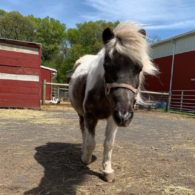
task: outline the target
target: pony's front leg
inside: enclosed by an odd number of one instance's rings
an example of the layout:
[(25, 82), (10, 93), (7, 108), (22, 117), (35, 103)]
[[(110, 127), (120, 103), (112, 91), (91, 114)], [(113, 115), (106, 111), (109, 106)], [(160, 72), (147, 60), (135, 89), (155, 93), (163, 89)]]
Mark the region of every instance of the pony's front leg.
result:
[(111, 162), (112, 150), (114, 145), (115, 137), (117, 131), (117, 127), (112, 117), (113, 116), (110, 116), (107, 121), (106, 133), (105, 134), (106, 137), (104, 142), (104, 146), (103, 163), (103, 168), (104, 180), (108, 182), (113, 182), (115, 178), (114, 174), (114, 170), (112, 169)]
[(81, 159), (84, 164), (90, 164), (92, 159), (92, 152), (94, 151), (96, 143), (95, 140), (95, 128), (97, 124), (97, 118), (92, 115), (93, 114), (87, 113), (84, 117), (84, 125), (83, 142), (83, 153)]

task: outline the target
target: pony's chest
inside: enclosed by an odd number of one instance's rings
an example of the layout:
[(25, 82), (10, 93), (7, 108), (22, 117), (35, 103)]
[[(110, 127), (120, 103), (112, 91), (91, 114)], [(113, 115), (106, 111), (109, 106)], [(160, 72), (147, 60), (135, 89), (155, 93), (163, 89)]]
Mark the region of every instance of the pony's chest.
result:
[(91, 113), (97, 117), (99, 119), (104, 119), (109, 117), (111, 113), (111, 110), (110, 105), (107, 98), (104, 93), (104, 89), (102, 90), (92, 90), (88, 92), (85, 103), (84, 102), (85, 112)]

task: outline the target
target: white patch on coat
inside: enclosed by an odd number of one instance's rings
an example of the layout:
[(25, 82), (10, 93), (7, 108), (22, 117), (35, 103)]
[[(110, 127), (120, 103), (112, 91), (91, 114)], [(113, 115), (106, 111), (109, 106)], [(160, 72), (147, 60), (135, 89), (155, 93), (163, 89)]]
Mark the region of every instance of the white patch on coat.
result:
[(93, 61), (97, 61), (94, 59), (96, 59), (96, 55), (86, 55), (82, 57), (76, 61), (75, 65), (79, 63), (81, 64), (76, 68), (76, 69), (72, 76), (71, 77), (71, 81), (69, 85), (69, 97), (74, 107), (74, 99), (72, 95), (74, 88), (75, 84), (74, 86), (76, 80), (80, 77), (81, 77), (88, 74), (90, 69), (93, 65)]
[(83, 138), (83, 153), (81, 159), (82, 157), (82, 161), (84, 164), (88, 164), (91, 163), (92, 158), (92, 154), (95, 148), (96, 144), (95, 140), (95, 136), (93, 136), (93, 135), (89, 133), (88, 129), (85, 127)]
[(105, 52), (103, 48), (96, 56), (93, 60), (95, 61), (91, 61), (92, 65), (89, 70), (87, 77), (87, 82), (86, 86), (85, 97), (83, 103), (83, 107), (85, 112), (85, 102), (88, 96), (88, 92), (92, 89), (93, 89), (98, 80), (99, 79), (103, 78), (104, 74), (104, 66), (103, 68), (104, 58)]

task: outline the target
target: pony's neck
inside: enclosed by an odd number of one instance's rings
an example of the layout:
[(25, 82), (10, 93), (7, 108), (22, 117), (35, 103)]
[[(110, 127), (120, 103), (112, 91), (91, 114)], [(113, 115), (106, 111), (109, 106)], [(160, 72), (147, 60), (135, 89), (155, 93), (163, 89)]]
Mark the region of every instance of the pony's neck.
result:
[[(103, 79), (105, 73), (103, 65), (104, 61), (104, 59), (105, 53), (103, 48), (95, 57), (93, 60), (95, 61), (92, 62), (91, 69), (89, 71), (87, 78), (87, 91), (94, 88), (94, 86), (100, 85), (100, 84)], [(100, 87), (102, 86), (98, 86)]]
[(101, 49), (97, 55), (98, 59), (97, 68), (96, 66), (97, 75), (101, 75), (99, 76), (103, 77), (105, 72), (104, 69), (103, 65), (104, 63), (105, 54), (105, 50), (103, 47), (102, 51)]

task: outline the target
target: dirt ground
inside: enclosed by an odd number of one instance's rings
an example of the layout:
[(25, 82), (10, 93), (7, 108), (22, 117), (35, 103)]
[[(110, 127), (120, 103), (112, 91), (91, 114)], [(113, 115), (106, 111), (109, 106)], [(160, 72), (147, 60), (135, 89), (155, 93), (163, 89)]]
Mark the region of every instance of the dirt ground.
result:
[(102, 158), (104, 134), (106, 122), (101, 120), (98, 124), (96, 134), (96, 148), (94, 152), (93, 161), (88, 167), (80, 163), (81, 149), (81, 134), (79, 128), (77, 115), (73, 109), (66, 105), (60, 106), (44, 106), (41, 111), (29, 110), (0, 109), (0, 195), (108, 195), (168, 195), (195, 195), (195, 118), (175, 114), (149, 111), (136, 111), (135, 116), (130, 126), (126, 128), (119, 128), (116, 138), (115, 146), (112, 160), (115, 171), (116, 179), (115, 183), (107, 183), (102, 180)]

